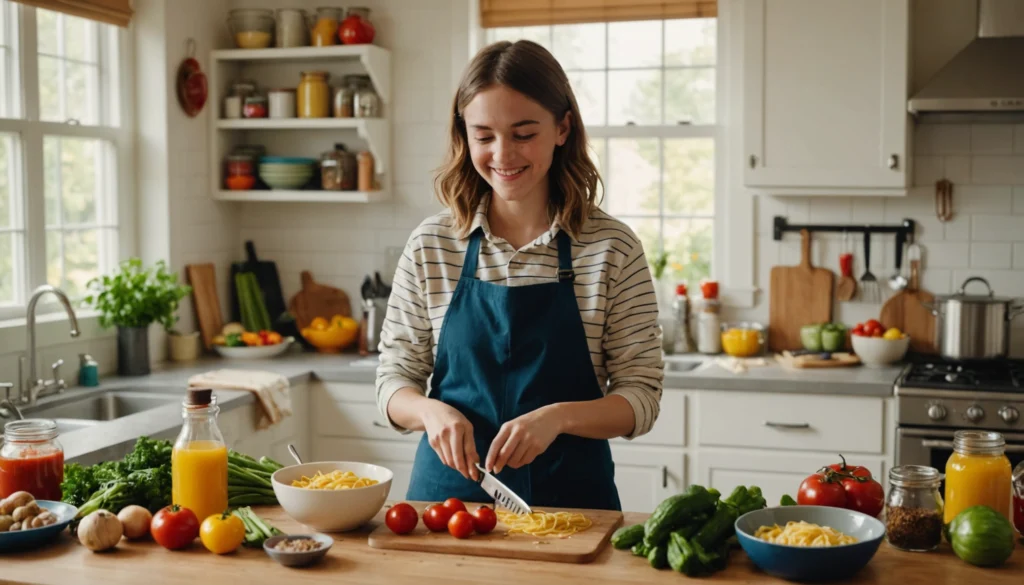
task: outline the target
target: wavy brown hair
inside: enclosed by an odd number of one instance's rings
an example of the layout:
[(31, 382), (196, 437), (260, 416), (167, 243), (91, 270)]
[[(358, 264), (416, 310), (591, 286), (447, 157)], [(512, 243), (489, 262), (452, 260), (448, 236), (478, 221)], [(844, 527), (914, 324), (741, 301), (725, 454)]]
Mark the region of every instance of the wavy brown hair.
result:
[(532, 99), (553, 114), (557, 124), (569, 113), (570, 129), (565, 145), (555, 147), (552, 163), (548, 173), (550, 215), (558, 219), (559, 225), (577, 239), (584, 222), (597, 202), (598, 184), (602, 182), (599, 173), (587, 151), (587, 140), (576, 99), (563, 69), (551, 53), (537, 43), (521, 40), (514, 43), (503, 41), (489, 45), (477, 54), (464, 73), (452, 105), (448, 148), (443, 165), (438, 171), (434, 183), (436, 197), (452, 212), (457, 230), (463, 237), (467, 234), (480, 201), (490, 190), (490, 186), (472, 165), (463, 111), (477, 94), (496, 85), (508, 87)]

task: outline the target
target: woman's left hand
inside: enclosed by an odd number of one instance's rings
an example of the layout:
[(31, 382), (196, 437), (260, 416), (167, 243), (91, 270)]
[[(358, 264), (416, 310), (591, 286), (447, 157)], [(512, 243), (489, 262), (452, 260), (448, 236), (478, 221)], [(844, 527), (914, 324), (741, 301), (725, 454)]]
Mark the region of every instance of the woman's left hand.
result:
[(519, 468), (530, 463), (548, 448), (561, 432), (559, 419), (555, 416), (554, 404), (533, 411), (503, 424), (492, 443), (487, 454), (485, 468), (496, 473), (500, 472), (506, 465), (513, 468)]

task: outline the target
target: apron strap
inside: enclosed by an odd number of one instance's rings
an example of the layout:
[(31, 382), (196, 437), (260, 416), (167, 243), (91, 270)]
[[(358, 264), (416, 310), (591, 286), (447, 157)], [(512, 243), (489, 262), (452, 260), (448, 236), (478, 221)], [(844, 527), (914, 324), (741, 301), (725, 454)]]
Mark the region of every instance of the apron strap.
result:
[(480, 240), (482, 233), (482, 228), (479, 228), (470, 235), (470, 239), (465, 256), (461, 274), (462, 278), (476, 279), (476, 274), (480, 244)]
[(558, 278), (559, 282), (574, 282), (575, 276), (572, 264), (572, 243), (566, 231), (560, 229), (557, 235), (559, 261)]

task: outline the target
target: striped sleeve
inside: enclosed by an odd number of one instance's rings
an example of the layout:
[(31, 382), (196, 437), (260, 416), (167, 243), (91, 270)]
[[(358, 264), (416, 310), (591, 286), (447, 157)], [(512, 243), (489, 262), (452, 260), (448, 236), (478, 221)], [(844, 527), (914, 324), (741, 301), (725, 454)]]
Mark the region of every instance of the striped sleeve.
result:
[(426, 395), (426, 382), (432, 372), (434, 363), (433, 350), (434, 340), (426, 296), (426, 279), (419, 236), (421, 232), (417, 230), (409, 239), (397, 267), (379, 342), (380, 364), (377, 369), (376, 394), (378, 408), (394, 429), (404, 431), (391, 420), (387, 413), (388, 402), (395, 392), (402, 388), (411, 387)]
[(616, 394), (625, 398), (633, 408), (635, 419), (634, 430), (625, 438), (632, 439), (649, 432), (659, 415), (663, 384), (664, 364), (662, 353), (662, 332), (658, 322), (658, 312), (652, 279), (641, 244), (634, 235), (626, 258), (611, 276), (602, 345), (609, 382), (608, 395)]

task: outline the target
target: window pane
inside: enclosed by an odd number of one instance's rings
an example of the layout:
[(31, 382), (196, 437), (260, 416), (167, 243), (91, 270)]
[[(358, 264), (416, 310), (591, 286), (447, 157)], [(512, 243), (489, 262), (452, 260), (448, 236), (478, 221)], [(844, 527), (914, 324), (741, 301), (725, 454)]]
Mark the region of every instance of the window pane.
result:
[(662, 103), (661, 70), (642, 70), (638, 71), (609, 71), (609, 125), (624, 125), (630, 122), (639, 125), (656, 125), (661, 123), (661, 107)]
[(38, 59), (38, 65), (40, 100), (40, 116), (43, 121), (55, 121), (62, 122), (67, 119), (61, 108), (61, 102), (63, 86), (61, 78), (61, 61), (57, 58), (41, 56)]
[(664, 219), (664, 238), (666, 250), (670, 253), (669, 264), (677, 280), (694, 284), (702, 279), (710, 277), (710, 269), (713, 238), (713, 219)]
[(605, 69), (605, 58), (606, 54), (605, 45), (606, 37), (605, 24), (601, 23), (587, 24), (557, 25), (553, 27), (552, 35), (553, 39), (553, 53), (564, 69)]
[(62, 284), (66, 293), (72, 298), (80, 298), (85, 295), (86, 283), (91, 279), (99, 275), (99, 248), (97, 240), (97, 230), (77, 230), (64, 233), (64, 276)]
[(14, 216), (14, 202), (12, 198), (12, 178), (10, 174), (13, 170), (13, 144), (11, 135), (0, 135), (0, 228), (9, 228), (15, 225)]
[[(590, 138), (588, 141), (588, 152), (592, 161), (596, 166), (603, 180), (607, 180), (607, 171), (606, 167), (607, 161), (607, 140)], [(606, 194), (605, 192), (607, 185), (598, 184), (598, 201), (601, 207), (605, 207)]]
[(93, 63), (97, 63), (96, 46), (96, 35), (97, 23), (81, 18), (65, 15), (63, 19), (64, 27), (64, 56), (78, 60)]
[(605, 88), (606, 74), (603, 70), (599, 72), (569, 72), (567, 75), (581, 111), (582, 120), (585, 126), (602, 126), (606, 124), (605, 117), (605, 99), (606, 95)]
[(99, 70), (97, 66), (70, 62), (65, 62), (66, 78), (66, 85), (65, 102), (67, 106), (67, 118), (75, 119), (84, 124), (98, 124), (97, 91), (99, 80)]
[(9, 304), (15, 302), (15, 295), (16, 285), (15, 280), (14, 247), (13, 241), (16, 236), (12, 233), (0, 233), (0, 304)]
[(509, 27), (489, 29), (487, 35), (490, 43), (504, 40), (515, 42), (519, 40), (531, 40), (543, 46), (549, 50), (551, 49), (551, 27), (547, 25), (543, 26), (519, 27)]
[(662, 21), (637, 21), (635, 22), (616, 22), (608, 24), (609, 52), (609, 68), (661, 67), (662, 63)]
[(619, 217), (624, 223), (630, 226), (640, 239), (648, 262), (653, 261), (660, 248), (659, 238), (660, 226), (660, 220), (653, 218)]
[(652, 138), (642, 139), (608, 139), (609, 182), (607, 196), (609, 204), (608, 210), (614, 215), (657, 215), (660, 211), (660, 161), (659, 140)]
[(716, 19), (690, 19), (670, 20), (665, 22), (665, 66), (710, 65), (716, 64)]
[(714, 139), (704, 138), (700, 139), (665, 139), (665, 143), (663, 184), (665, 200), (665, 213), (681, 215), (712, 215), (714, 211)]
[(671, 125), (682, 123), (701, 124), (713, 124), (715, 120), (715, 68), (698, 68), (696, 69), (665, 70), (665, 123)]
[[(101, 145), (98, 140), (72, 138), (44, 137), (44, 152), (48, 142), (57, 143), (56, 149), (59, 154), (59, 173), (61, 220), (61, 225), (74, 224), (93, 224), (97, 222), (97, 203), (99, 182), (97, 178), (102, 168), (100, 153)], [(52, 169), (44, 169), (44, 174), (48, 177), (53, 175)], [(45, 163), (52, 163), (53, 159), (47, 159)]]
[(61, 169), (60, 158), (61, 142), (59, 138), (45, 137), (43, 144), (45, 221), (47, 226), (55, 226), (60, 224), (60, 208), (59, 195), (61, 191)]
[(46, 235), (47, 283), (57, 287), (61, 287), (63, 270), (62, 259), (63, 255), (62, 248), (62, 239), (60, 231), (47, 230)]
[(61, 35), (58, 21), (59, 17), (58, 13), (43, 9), (36, 9), (37, 35), (37, 52), (52, 55), (59, 55), (58, 40)]

